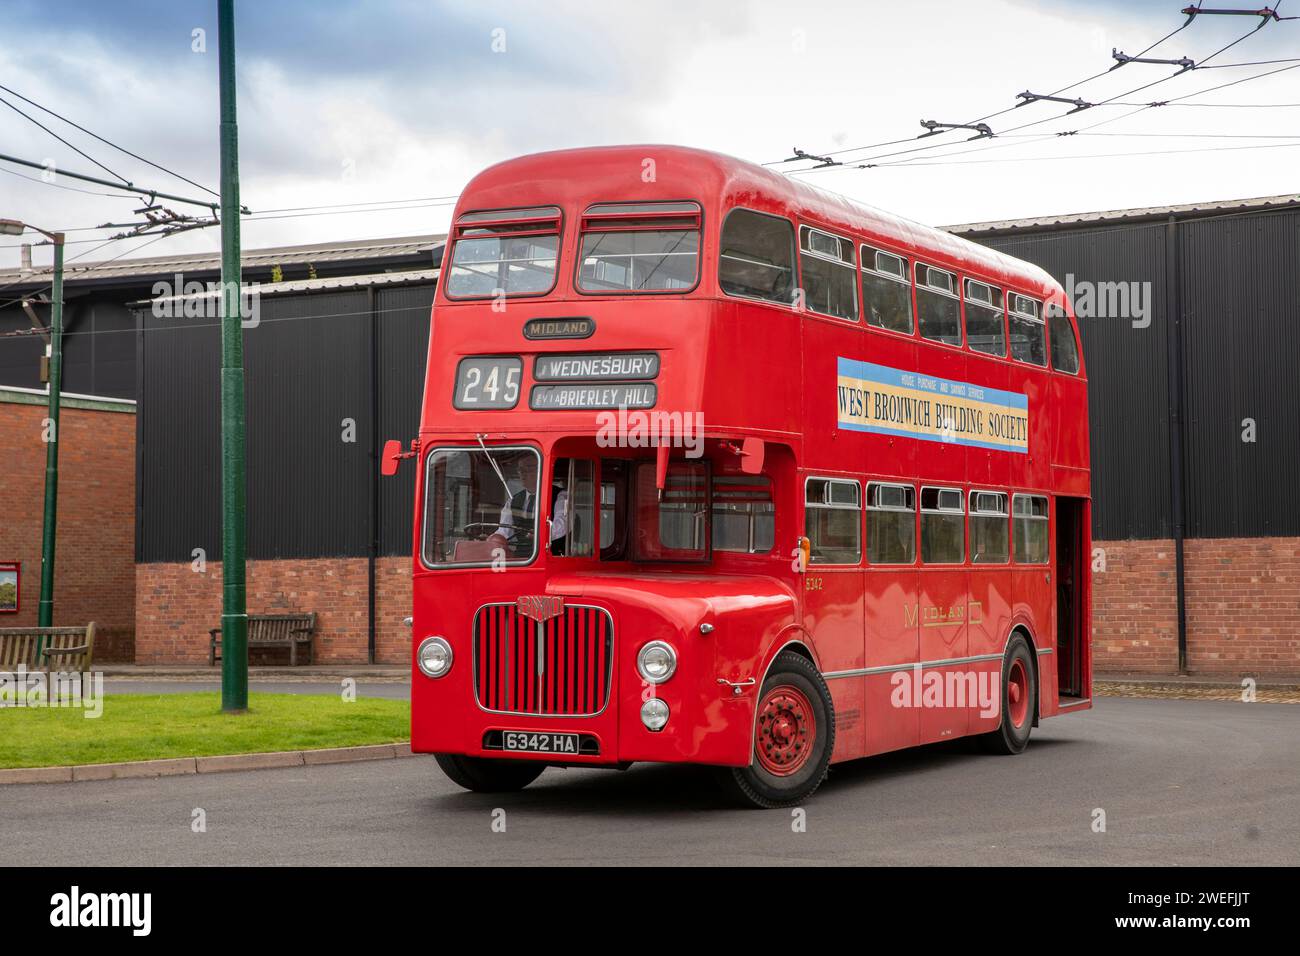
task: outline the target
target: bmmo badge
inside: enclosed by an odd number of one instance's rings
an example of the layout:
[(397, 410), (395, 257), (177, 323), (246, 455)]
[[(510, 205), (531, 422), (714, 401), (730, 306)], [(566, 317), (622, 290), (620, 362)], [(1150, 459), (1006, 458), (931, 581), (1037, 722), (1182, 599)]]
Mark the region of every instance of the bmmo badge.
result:
[(516, 607), (518, 613), (522, 616), (542, 623), (555, 617), (563, 612), (565, 605), (565, 600), (564, 596), (544, 595), (522, 595), (517, 598)]

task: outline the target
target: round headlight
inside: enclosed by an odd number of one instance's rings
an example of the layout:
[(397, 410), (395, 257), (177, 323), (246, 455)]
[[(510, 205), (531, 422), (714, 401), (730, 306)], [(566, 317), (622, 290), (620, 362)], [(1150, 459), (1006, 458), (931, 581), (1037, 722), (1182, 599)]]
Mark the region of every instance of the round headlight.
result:
[(451, 668), (453, 661), (453, 655), (452, 648), (446, 640), (439, 636), (433, 636), (425, 639), (419, 646), (417, 653), (417, 664), (422, 673), (431, 678), (439, 678), (445, 675)]
[(648, 729), (654, 732), (660, 731), (667, 724), (669, 717), (669, 706), (660, 698), (650, 698), (643, 703), (640, 713), (642, 722)]
[(662, 641), (653, 641), (646, 644), (638, 653), (637, 662), (638, 670), (643, 679), (652, 684), (659, 684), (669, 679), (675, 671), (677, 664), (676, 653), (670, 645)]

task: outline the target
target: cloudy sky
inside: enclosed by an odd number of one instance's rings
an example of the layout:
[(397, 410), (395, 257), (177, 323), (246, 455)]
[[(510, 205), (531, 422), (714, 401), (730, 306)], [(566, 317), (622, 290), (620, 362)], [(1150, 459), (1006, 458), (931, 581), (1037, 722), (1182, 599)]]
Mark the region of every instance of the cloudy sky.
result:
[[(1010, 128), (1062, 115), (1068, 107), (1040, 102), (988, 120), (999, 140), (964, 143), (962, 133), (873, 149), (846, 150), (915, 136), (921, 119), (962, 123), (1012, 107), (1019, 92), (1049, 93), (1108, 68), (1113, 47), (1133, 55), (1183, 24), (1182, 0), (780, 1), (774, 0), (510, 3), (397, 0), (236, 0), (242, 199), (256, 213), (243, 224), (244, 247), (442, 232), (451, 208), (445, 204), (478, 169), (511, 156), (548, 149), (610, 143), (667, 142), (711, 148), (759, 162), (782, 160), (793, 148), (894, 165), (801, 173), (808, 181), (925, 222), (943, 224), (1075, 211), (1249, 197), (1296, 191), (1300, 106), (1172, 106), (1132, 113), (1135, 107), (1101, 106), (1013, 133)], [(218, 178), (216, 0), (4, 0), (0, 54), (0, 95), (126, 179), (190, 197), (201, 190), (95, 141), (15, 97), (24, 96), (155, 162), (215, 190)], [(1300, 104), (1300, 62), (1234, 66), (1300, 56), (1300, 20), (1272, 22), (1196, 70), (1130, 95), (1119, 95), (1176, 72), (1165, 65), (1130, 64), (1069, 91), (1069, 96), (1137, 104), (1179, 97), (1192, 104)], [(143, 247), (139, 238), (94, 248), (113, 231), (83, 228), (129, 220), (138, 203), (105, 190), (0, 162), (0, 216), (71, 230), (69, 254), (97, 260)], [(112, 178), (67, 146), (0, 103), (0, 153)], [(1200, 61), (1256, 26), (1256, 17), (1202, 16), (1148, 55)], [(141, 256), (218, 248), (215, 228), (154, 242)], [(0, 269), (17, 265), (16, 239), (0, 239)], [(1275, 75), (1200, 94), (1216, 86), (1281, 68)], [(1283, 0), (1279, 12), (1300, 14), (1300, 0)], [(1218, 0), (1206, 6), (1257, 6)]]

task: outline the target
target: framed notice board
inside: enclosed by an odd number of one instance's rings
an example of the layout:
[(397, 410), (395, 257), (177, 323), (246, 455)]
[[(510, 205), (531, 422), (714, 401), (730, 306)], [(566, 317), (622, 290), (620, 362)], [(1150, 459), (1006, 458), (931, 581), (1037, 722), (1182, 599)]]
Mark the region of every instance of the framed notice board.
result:
[(21, 562), (6, 562), (0, 561), (0, 614), (15, 613), (19, 611), (20, 603)]

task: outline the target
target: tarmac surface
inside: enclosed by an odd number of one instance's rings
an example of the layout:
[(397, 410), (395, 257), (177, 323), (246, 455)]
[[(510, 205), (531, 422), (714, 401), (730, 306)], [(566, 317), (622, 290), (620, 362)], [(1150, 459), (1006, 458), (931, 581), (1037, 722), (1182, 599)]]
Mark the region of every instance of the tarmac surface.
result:
[[(1091, 712), (1046, 720), (1036, 731), (1026, 753), (1015, 757), (982, 756), (962, 740), (839, 765), (800, 813), (733, 808), (720, 797), (706, 768), (640, 764), (627, 771), (549, 769), (529, 788), (517, 794), (477, 795), (458, 790), (429, 757), (174, 777), (0, 787), (0, 838), (23, 851), (0, 856), (5, 863), (80, 865), (205, 864), (427, 865), (440, 864), (910, 864), (1295, 865), (1300, 858), (1300, 711), (1295, 705), (1200, 700), (1102, 698)], [(207, 832), (193, 832), (192, 821), (201, 808)], [(404, 684), (390, 684), (379, 692), (405, 693)], [(281, 685), (255, 684), (253, 693)]]

